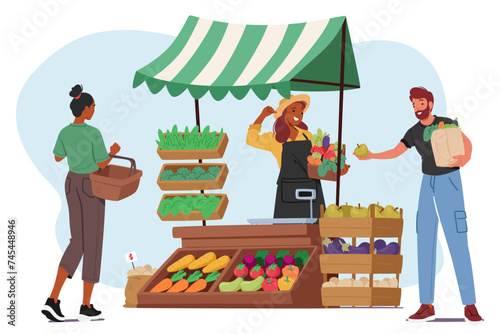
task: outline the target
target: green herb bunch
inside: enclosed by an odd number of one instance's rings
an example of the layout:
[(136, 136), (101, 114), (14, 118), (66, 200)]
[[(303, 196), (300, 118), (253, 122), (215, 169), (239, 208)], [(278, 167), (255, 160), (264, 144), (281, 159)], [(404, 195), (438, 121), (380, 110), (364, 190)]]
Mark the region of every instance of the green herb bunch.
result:
[(187, 125), (183, 134), (178, 131), (177, 125), (173, 125), (172, 131), (168, 130), (165, 135), (161, 129), (158, 130), (158, 135), (159, 139), (156, 142), (161, 150), (188, 150), (211, 149), (215, 149), (223, 135), (223, 128), (218, 136), (216, 131), (210, 133), (210, 127), (206, 126), (200, 134), (199, 127), (195, 126), (190, 132)]
[(161, 201), (160, 205), (159, 212), (161, 216), (166, 217), (170, 212), (173, 216), (177, 216), (181, 212), (186, 215), (190, 214), (193, 211), (200, 211), (203, 218), (208, 219), (216, 209), (221, 199), (215, 195), (211, 195), (207, 196), (201, 194), (195, 197), (188, 195), (184, 197), (176, 196), (173, 198), (166, 198)]
[(175, 172), (172, 170), (168, 169), (162, 172), (160, 178), (163, 181), (193, 180), (215, 180), (219, 174), (221, 169), (219, 166), (213, 166), (209, 167), (208, 171), (205, 171), (202, 167), (198, 166), (190, 170), (184, 167), (180, 168)]

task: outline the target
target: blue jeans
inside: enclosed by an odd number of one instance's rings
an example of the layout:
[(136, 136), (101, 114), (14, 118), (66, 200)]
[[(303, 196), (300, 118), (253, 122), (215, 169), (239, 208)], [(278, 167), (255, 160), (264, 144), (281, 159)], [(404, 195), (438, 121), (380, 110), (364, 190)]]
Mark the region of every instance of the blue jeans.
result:
[(440, 220), (442, 225), (453, 263), (463, 305), (475, 304), (476, 300), (471, 262), (468, 248), (466, 214), (464, 207), (463, 193), (460, 172), (457, 170), (448, 174), (436, 176), (424, 174), (420, 192), (416, 224), (417, 228), (418, 269), (420, 300), (421, 304), (430, 304), (434, 302), (436, 255), (438, 221)]

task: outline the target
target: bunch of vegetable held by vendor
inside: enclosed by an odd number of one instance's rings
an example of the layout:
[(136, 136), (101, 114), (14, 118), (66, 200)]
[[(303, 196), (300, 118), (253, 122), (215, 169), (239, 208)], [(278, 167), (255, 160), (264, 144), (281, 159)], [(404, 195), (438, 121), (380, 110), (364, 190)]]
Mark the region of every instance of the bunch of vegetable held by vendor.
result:
[[(323, 248), (326, 254), (370, 254), (370, 245), (368, 242), (364, 242), (357, 246), (352, 246), (348, 243), (342, 238), (335, 238), (332, 240), (329, 238), (325, 238), (323, 242)], [(399, 254), (400, 250), (400, 245), (396, 242), (391, 242), (388, 244), (382, 239), (377, 239), (374, 243), (374, 254), (383, 255), (395, 255)]]
[[(298, 251), (292, 256), (289, 250), (281, 250), (275, 255), (269, 254), (269, 250), (260, 250), (254, 255), (249, 253), (243, 258), (243, 262), (237, 265), (233, 270), (235, 279), (228, 282), (221, 282), (218, 289), (222, 292), (253, 291), (285, 291), (290, 290), (297, 279), (300, 271), (299, 268), (304, 266), (309, 258), (308, 251)], [(250, 281), (244, 279), (250, 277)]]
[(200, 128), (196, 125), (190, 132), (188, 127), (186, 126), (184, 133), (178, 131), (177, 125), (173, 125), (172, 131), (168, 130), (165, 134), (160, 128), (158, 131), (158, 139), (156, 142), (161, 150), (192, 150), (215, 149), (223, 135), (223, 129), (220, 130), (220, 133), (215, 132), (210, 132), (210, 127), (206, 126), (200, 134)]
[[(331, 144), (329, 134), (325, 133), (320, 129), (318, 129), (316, 134), (313, 135), (311, 139), (312, 144), (311, 153), (307, 159), (309, 164), (318, 165), (318, 175), (321, 177), (325, 177), (328, 171), (331, 170), (335, 173), (337, 172), (337, 166), (339, 154), (338, 146), (338, 142)], [(346, 174), (350, 166), (345, 163), (347, 157), (341, 152), (345, 151), (341, 149), (340, 160), (341, 175)], [(346, 145), (342, 145), (344, 149)]]
[[(220, 275), (219, 271), (225, 268), (230, 261), (230, 256), (224, 255), (219, 257), (213, 252), (208, 252), (198, 258), (191, 254), (186, 255), (173, 263), (167, 268), (167, 272), (174, 274), (170, 277), (167, 277), (160, 281), (150, 292), (165, 292), (169, 293), (178, 292), (199, 292), (205, 290), (210, 282), (214, 282)], [(193, 271), (189, 276), (185, 269)]]

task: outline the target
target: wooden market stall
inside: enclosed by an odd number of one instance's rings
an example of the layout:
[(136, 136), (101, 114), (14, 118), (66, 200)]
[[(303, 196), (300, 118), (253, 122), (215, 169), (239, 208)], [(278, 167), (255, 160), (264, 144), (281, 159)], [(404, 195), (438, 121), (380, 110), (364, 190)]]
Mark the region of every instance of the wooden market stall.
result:
[[(318, 224), (206, 226), (208, 221), (213, 222), (223, 218), (229, 200), (226, 194), (217, 194), (219, 201), (209, 218), (198, 211), (162, 214), (162, 202), (169, 198), (195, 195), (185, 192), (178, 194), (164, 194), (158, 210), (159, 219), (171, 221), (202, 220), (202, 226), (173, 227), (173, 238), (182, 238), (182, 247), (176, 250), (141, 288), (137, 295), (137, 307), (318, 307), (344, 305), (329, 297), (337, 292), (320, 288), (324, 279), (343, 272), (342, 268), (327, 265), (332, 258), (321, 255), (323, 236), (339, 236), (335, 230), (325, 232), (330, 221), (322, 219)], [(354, 54), (345, 16), (313, 22), (282, 25), (248, 25), (219, 22), (190, 16), (176, 38), (163, 54), (135, 73), (133, 88), (145, 82), (152, 93), (157, 95), (164, 87), (174, 98), (187, 90), (194, 99), (196, 125), (201, 133), (200, 100), (208, 91), (215, 100), (222, 100), (229, 92), (238, 99), (243, 99), (251, 89), (261, 100), (265, 100), (274, 88), (283, 98), (290, 98), (292, 91), (339, 91), (338, 122), (338, 147), (342, 147), (342, 130), (344, 91), (360, 87)], [(228, 144), (228, 135), (224, 134), (216, 148), (205, 152), (193, 152), (158, 149), (158, 155), (165, 160), (198, 160), (197, 164), (185, 163), (166, 164), (161, 168), (157, 183), (163, 191), (198, 190), (204, 196), (209, 196), (203, 191), (211, 189), (222, 189), (228, 172), (227, 165), (208, 163), (202, 159), (221, 159)], [(257, 256), (263, 252), (277, 258), (282, 254), (288, 254), (300, 263), (300, 270), (289, 290), (271, 291), (248, 291), (222, 292), (220, 284), (236, 280), (236, 266), (246, 259), (246, 255)], [(229, 259), (211, 281), (207, 281), (206, 289), (195, 293), (152, 292), (164, 280), (174, 279), (173, 265), (186, 258), (200, 259), (207, 255)], [(214, 181), (163, 181), (161, 175), (168, 170), (174, 172), (182, 168), (192, 169), (196, 166), (206, 170), (217, 165), (221, 171)], [(331, 181), (336, 181), (336, 205), (340, 204), (340, 178), (347, 170), (329, 176)], [(185, 278), (211, 272), (200, 272), (185, 266), (181, 271)], [(169, 134), (159, 131), (160, 141)], [(341, 159), (337, 159), (337, 170), (341, 171)], [(178, 134), (185, 138), (187, 131)]]

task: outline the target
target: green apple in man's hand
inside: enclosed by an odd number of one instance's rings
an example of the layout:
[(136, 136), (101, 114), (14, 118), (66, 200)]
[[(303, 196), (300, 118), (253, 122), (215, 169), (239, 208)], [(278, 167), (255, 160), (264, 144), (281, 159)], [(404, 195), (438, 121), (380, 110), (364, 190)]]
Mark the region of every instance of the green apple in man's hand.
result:
[(358, 144), (354, 151), (354, 154), (361, 157), (367, 157), (369, 152), (366, 144), (362, 144), (360, 145)]

